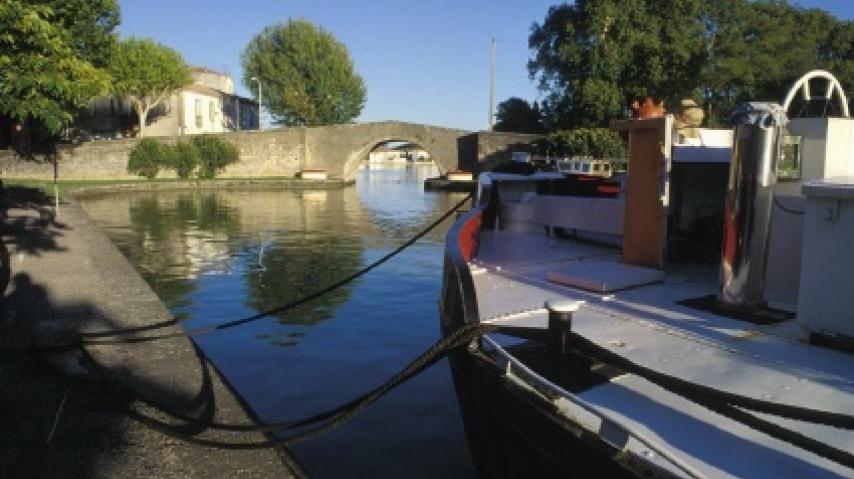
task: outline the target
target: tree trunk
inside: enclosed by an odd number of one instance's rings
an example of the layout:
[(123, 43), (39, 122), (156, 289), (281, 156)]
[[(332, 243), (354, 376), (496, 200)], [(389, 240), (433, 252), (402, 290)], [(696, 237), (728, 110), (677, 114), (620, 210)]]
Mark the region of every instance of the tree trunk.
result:
[(146, 125), (148, 109), (141, 108), (138, 110), (139, 124), (139, 133), (138, 138), (144, 138), (145, 125)]

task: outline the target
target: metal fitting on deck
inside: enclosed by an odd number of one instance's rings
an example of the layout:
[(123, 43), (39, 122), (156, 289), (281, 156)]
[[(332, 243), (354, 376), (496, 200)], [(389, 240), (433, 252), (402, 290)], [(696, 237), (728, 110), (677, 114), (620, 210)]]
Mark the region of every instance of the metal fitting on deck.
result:
[(557, 356), (563, 356), (569, 353), (569, 338), (572, 327), (572, 317), (574, 312), (578, 311), (583, 303), (583, 301), (562, 300), (547, 300), (544, 305), (548, 312), (548, 331), (549, 341), (548, 346), (550, 354)]

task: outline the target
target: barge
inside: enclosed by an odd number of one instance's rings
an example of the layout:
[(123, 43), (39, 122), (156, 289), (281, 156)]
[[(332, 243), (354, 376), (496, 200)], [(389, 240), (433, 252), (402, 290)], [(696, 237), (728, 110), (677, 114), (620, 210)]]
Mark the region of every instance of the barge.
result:
[(783, 104), (750, 104), (738, 111), (732, 131), (700, 131), (700, 137), (687, 142), (676, 129), (673, 116), (613, 122), (629, 141), (628, 172), (611, 176), (608, 189), (577, 190), (578, 179), (559, 172), (480, 174), (476, 206), (459, 217), (447, 235), (439, 312), (444, 333), (476, 322), (491, 330), (450, 358), (477, 472), (486, 477), (840, 478), (854, 476), (854, 317), (850, 304), (854, 288), (854, 123), (848, 116), (847, 99), (835, 79), (825, 72), (812, 72), (792, 88), (811, 102), (809, 83), (819, 76), (829, 83), (824, 100), (840, 99), (837, 117), (789, 118), (787, 113), (796, 97), (792, 92)]

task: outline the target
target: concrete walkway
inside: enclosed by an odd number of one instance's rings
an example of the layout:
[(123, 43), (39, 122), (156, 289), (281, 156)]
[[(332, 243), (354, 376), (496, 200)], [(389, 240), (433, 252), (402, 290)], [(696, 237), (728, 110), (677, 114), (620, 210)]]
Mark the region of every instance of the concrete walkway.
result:
[[(67, 327), (86, 332), (140, 327), (170, 318), (168, 310), (111, 242), (97, 230), (79, 206), (62, 204), (56, 218), (48, 201), (33, 190), (18, 189), (6, 192), (9, 207), (2, 223), (2, 234), (10, 255), (12, 281), (4, 295), (0, 335), (0, 478), (270, 478), (299, 476), (298, 468), (286, 452), (273, 450), (235, 451), (195, 446), (160, 434), (104, 406), (103, 399), (81, 390), (30, 351), (35, 323), (46, 321), (60, 329)], [(157, 342), (87, 347), (86, 355), (76, 352), (52, 355), (48, 363), (85, 376), (92, 371), (92, 360), (143, 394), (194, 416), (231, 423), (253, 422), (238, 400), (214, 369), (206, 366), (186, 336)], [(201, 437), (220, 440), (255, 441), (266, 439), (260, 434), (235, 436), (224, 433), (192, 430)], [(157, 334), (181, 331), (180, 325), (156, 330)], [(138, 401), (129, 404), (139, 409)]]

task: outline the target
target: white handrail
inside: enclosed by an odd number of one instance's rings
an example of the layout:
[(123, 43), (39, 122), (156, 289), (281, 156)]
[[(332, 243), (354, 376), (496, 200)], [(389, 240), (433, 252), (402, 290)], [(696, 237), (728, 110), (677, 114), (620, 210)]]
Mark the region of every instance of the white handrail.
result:
[(809, 82), (815, 78), (821, 78), (827, 80), (828, 84), (826, 92), (823, 98), (829, 102), (833, 95), (834, 91), (838, 92), (841, 106), (844, 117), (850, 117), (848, 100), (840, 83), (830, 72), (823, 70), (813, 70), (802, 76), (792, 87), (785, 98), (783, 105), (784, 110), (788, 112), (791, 103), (799, 90), (803, 92), (804, 100), (809, 102), (814, 99), (818, 99), (823, 97), (811, 95)]

